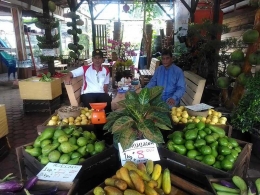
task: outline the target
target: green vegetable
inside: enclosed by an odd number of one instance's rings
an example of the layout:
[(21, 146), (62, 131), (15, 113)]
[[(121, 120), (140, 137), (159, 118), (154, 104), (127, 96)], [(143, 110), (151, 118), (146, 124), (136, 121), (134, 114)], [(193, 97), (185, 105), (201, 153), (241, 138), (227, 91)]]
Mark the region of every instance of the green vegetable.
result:
[(229, 188), (225, 186), (215, 183), (212, 183), (213, 188), (217, 191), (224, 192), (236, 193), (239, 194), (240, 192), (240, 190), (238, 189)]
[(32, 156), (38, 157), (39, 156), (42, 154), (41, 148), (33, 148), (29, 149), (26, 149), (24, 150)]
[(240, 189), (241, 193), (241, 195), (247, 195), (247, 190), (248, 190), (246, 182), (240, 177), (238, 176), (233, 176), (232, 179), (233, 183)]
[(182, 155), (185, 155), (187, 150), (184, 145), (174, 145), (174, 148), (176, 152)]
[(258, 195), (259, 193), (260, 195), (260, 178), (259, 178), (257, 179), (256, 179), (255, 183)]
[(195, 130), (187, 130), (184, 135), (185, 139), (188, 140), (193, 140), (197, 138), (198, 130), (194, 129)]
[(208, 124), (208, 128), (211, 129), (214, 133), (218, 133), (220, 137), (224, 137), (225, 135), (225, 130), (219, 127)]
[(238, 193), (234, 193), (226, 192), (222, 192), (218, 191), (217, 194), (218, 195), (241, 195)]

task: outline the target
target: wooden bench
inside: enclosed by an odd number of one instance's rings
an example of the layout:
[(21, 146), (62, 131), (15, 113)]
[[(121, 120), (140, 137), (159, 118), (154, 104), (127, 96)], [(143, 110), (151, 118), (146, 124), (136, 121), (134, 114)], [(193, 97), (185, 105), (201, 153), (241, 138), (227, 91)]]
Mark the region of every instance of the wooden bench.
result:
[(139, 75), (140, 75), (139, 77), (142, 88), (143, 86), (144, 88), (145, 84), (147, 84), (154, 74), (156, 68), (160, 65), (160, 61), (158, 59), (154, 58), (151, 59), (150, 67), (149, 69), (145, 69), (139, 70)]
[(67, 64), (62, 64), (61, 61), (58, 60), (54, 60), (54, 65), (55, 69), (59, 69), (64, 70), (66, 67), (67, 69)]
[(180, 104), (186, 106), (186, 105), (190, 105), (199, 104), (201, 100), (202, 95), (204, 90), (206, 79), (205, 79), (198, 75), (190, 71), (184, 71), (184, 73), (186, 84), (186, 89), (185, 93), (182, 98)]
[(71, 83), (72, 84), (66, 85), (65, 83), (65, 86), (68, 96), (71, 106), (79, 106), (80, 104), (81, 86), (82, 88), (83, 82), (83, 77), (81, 76), (79, 77), (72, 78)]

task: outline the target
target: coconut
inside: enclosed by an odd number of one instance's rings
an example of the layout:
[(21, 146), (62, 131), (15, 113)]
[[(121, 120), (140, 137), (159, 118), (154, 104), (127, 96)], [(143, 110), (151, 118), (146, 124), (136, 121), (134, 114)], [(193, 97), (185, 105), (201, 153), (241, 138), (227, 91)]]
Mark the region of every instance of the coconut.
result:
[(241, 72), (241, 67), (237, 65), (228, 65), (227, 70), (227, 74), (232, 77), (237, 77)]
[(228, 88), (229, 84), (229, 78), (227, 77), (219, 77), (217, 80), (217, 86), (222, 89), (224, 89)]
[(257, 64), (257, 54), (255, 53), (253, 53), (249, 55), (249, 63), (252, 64)]
[(230, 56), (232, 61), (243, 61), (244, 59), (244, 54), (242, 50), (240, 49), (236, 49), (238, 50), (233, 51)]
[(56, 10), (56, 6), (54, 2), (50, 1), (48, 1), (48, 7), (51, 12), (54, 12)]
[(248, 78), (251, 76), (244, 73), (242, 73), (238, 76), (237, 80), (241, 85), (245, 85), (246, 84), (248, 79)]
[(253, 29), (250, 29), (246, 31), (243, 33), (243, 42), (249, 44), (255, 43), (258, 39), (259, 35), (259, 32), (257, 30)]

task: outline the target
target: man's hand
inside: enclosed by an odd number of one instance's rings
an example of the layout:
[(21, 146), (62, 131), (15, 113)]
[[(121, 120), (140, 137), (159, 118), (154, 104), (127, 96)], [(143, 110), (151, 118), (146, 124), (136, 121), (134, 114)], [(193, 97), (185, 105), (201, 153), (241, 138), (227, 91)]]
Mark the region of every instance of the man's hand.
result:
[(108, 84), (105, 84), (103, 88), (105, 93), (108, 93)]
[(64, 84), (67, 85), (71, 84), (72, 73), (70, 72), (68, 73), (67, 74), (64, 78)]
[(168, 98), (166, 102), (169, 106), (173, 107), (175, 104), (175, 100), (172, 98)]

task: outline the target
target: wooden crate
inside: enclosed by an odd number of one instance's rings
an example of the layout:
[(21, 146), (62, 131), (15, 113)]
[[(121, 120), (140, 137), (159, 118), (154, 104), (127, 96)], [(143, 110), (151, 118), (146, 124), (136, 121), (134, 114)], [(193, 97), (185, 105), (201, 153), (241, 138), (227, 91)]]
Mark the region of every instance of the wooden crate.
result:
[(31, 77), (31, 78), (19, 81), (19, 87), (20, 95), (21, 99), (28, 100), (51, 100), (61, 95), (62, 94), (61, 83), (61, 79), (59, 78), (52, 78), (54, 79), (50, 82), (42, 82), (38, 80), (41, 78), (37, 77)]
[[(44, 166), (37, 159), (26, 152), (25, 151), (25, 147), (29, 145), (31, 145), (34, 143), (30, 143), (16, 148), (16, 152), (19, 170), (20, 172), (20, 177), (25, 180), (33, 176), (37, 175)], [(80, 174), (80, 173), (87, 169), (91, 168), (95, 164), (100, 162), (112, 155), (116, 153), (116, 150), (112, 147), (107, 146), (107, 148), (102, 152), (88, 158), (82, 163), (81, 162), (82, 167), (80, 171), (77, 176), (77, 178)]]
[[(172, 169), (168, 167), (169, 163), (170, 162), (165, 159), (161, 159), (160, 161), (156, 161), (155, 164), (160, 164), (163, 168), (168, 168), (170, 169), (171, 173), (171, 176), (172, 190), (170, 194), (173, 195), (177, 194), (180, 195), (213, 195), (213, 193), (212, 193), (206, 189), (202, 188), (205, 186), (201, 187), (184, 179), (175, 174), (175, 170)], [(94, 195), (93, 190), (95, 189), (92, 189), (85, 194), (86, 195)], [(106, 185), (102, 182), (99, 186), (103, 187)], [(116, 168), (119, 169), (120, 167), (120, 166)], [(112, 176), (111, 174), (110, 178)]]
[(0, 104), (0, 138), (1, 138), (8, 134), (8, 125), (7, 120), (6, 109), (4, 104)]
[(158, 148), (159, 153), (161, 158), (163, 158), (170, 162), (169, 165), (170, 166), (180, 174), (188, 177), (193, 180), (195, 180), (198, 182), (202, 183), (206, 182), (206, 175), (212, 175), (212, 176), (221, 178), (222, 177), (229, 177), (233, 175), (237, 175), (243, 177), (245, 177), (247, 173), (249, 166), (252, 147), (252, 144), (243, 141), (237, 140), (240, 146), (243, 148), (236, 161), (234, 164), (233, 169), (229, 171), (224, 171), (202, 163), (198, 161), (189, 158), (183, 155), (181, 155), (175, 152), (171, 152), (171, 151), (163, 147)]
[[(223, 180), (227, 181), (232, 183), (232, 177), (226, 178), (215, 178), (211, 176), (206, 176), (207, 178), (208, 183), (206, 184), (210, 187), (207, 188), (215, 195), (217, 195), (217, 193), (215, 189), (213, 188), (212, 183), (216, 183), (220, 184), (220, 181)], [(248, 185), (248, 182), (252, 182), (254, 183), (257, 178), (243, 178)]]

